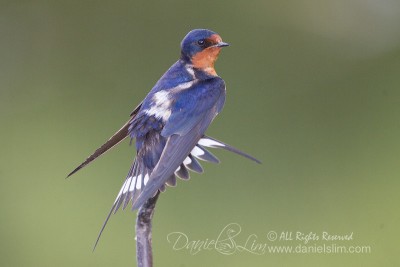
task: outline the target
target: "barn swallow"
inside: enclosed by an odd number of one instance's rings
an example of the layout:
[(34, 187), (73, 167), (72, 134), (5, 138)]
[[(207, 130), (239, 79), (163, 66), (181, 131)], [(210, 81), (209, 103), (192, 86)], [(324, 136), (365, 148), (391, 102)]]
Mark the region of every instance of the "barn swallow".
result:
[(184, 180), (189, 179), (189, 170), (199, 173), (204, 172), (197, 159), (218, 164), (218, 159), (205, 148), (221, 148), (238, 154), (259, 163), (257, 159), (225, 143), (205, 135), (205, 131), (216, 116), (223, 109), (226, 93), (225, 81), (216, 74), (214, 64), (222, 48), (228, 46), (217, 33), (204, 29), (190, 30), (181, 43), (181, 52), (180, 59), (170, 67), (167, 71), (159, 80), (141, 103), (133, 110), (127, 123), (119, 130), (104, 144), (68, 175), (68, 177), (84, 167), (129, 136), (131, 140), (135, 139), (136, 149), (136, 157), (102, 227), (96, 242), (96, 246), (111, 214), (116, 213), (120, 206), (124, 209), (131, 202), (132, 211), (138, 208), (159, 191), (164, 192), (167, 186), (176, 186), (176, 176)]

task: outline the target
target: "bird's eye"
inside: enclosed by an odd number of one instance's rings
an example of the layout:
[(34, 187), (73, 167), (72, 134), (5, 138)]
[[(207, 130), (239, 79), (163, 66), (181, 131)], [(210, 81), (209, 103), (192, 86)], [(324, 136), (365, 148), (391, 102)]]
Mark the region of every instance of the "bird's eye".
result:
[(202, 39), (197, 42), (199, 46), (204, 46), (205, 45), (205, 41), (206, 40)]

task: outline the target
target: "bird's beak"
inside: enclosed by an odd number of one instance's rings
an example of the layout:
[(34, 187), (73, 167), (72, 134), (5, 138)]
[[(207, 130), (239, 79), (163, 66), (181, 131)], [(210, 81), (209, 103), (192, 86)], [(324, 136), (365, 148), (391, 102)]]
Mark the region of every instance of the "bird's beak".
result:
[(221, 42), (218, 43), (214, 46), (219, 47), (224, 47), (229, 46), (229, 44), (221, 41)]

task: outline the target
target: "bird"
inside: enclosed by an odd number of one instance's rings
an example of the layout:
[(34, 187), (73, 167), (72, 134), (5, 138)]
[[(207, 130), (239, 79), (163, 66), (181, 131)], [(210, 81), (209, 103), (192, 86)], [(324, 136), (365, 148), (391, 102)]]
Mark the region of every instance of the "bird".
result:
[(132, 211), (138, 209), (150, 198), (166, 190), (166, 186), (175, 186), (177, 182), (176, 176), (186, 181), (191, 177), (188, 170), (198, 173), (202, 173), (203, 169), (198, 160), (214, 163), (219, 163), (219, 159), (206, 148), (219, 148), (227, 150), (259, 163), (258, 159), (214, 138), (207, 136), (205, 133), (210, 124), (221, 111), (224, 105), (226, 96), (226, 86), (224, 80), (216, 74), (214, 65), (222, 48), (229, 46), (216, 32), (206, 29), (193, 29), (182, 39), (180, 58), (162, 76), (140, 104), (131, 112), (129, 120), (105, 143), (70, 173), (69, 177), (127, 138), (135, 140), (136, 150), (136, 155), (123, 184), (101, 229), (96, 241), (95, 248), (111, 215), (116, 213), (119, 208), (125, 209), (130, 203)]

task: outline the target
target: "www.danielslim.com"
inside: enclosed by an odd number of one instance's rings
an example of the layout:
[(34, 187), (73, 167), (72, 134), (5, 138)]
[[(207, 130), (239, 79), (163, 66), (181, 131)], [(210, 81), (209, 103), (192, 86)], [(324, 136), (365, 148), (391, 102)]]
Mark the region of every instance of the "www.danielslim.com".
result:
[[(325, 245), (327, 244), (318, 245), (316, 244), (312, 245), (308, 245), (298, 244), (300, 245), (292, 246), (266, 245), (264, 253), (275, 254), (367, 254), (371, 253), (371, 246), (348, 246), (333, 244)], [(263, 250), (260, 246), (259, 249)]]
[(231, 255), (239, 253), (248, 253), (256, 255), (275, 254), (367, 254), (371, 253), (371, 246), (367, 245), (367, 246), (340, 245), (336, 244), (311, 244), (303, 245), (305, 244), (289, 245), (272, 245), (265, 243), (244, 242), (242, 245), (235, 242), (226, 242), (226, 240), (219, 242), (215, 240), (199, 240), (181, 243), (181, 240), (175, 240), (167, 239), (172, 245), (172, 249), (176, 251), (186, 251), (192, 255), (194, 255), (206, 251), (211, 251), (213, 250), (221, 254), (227, 255)]
[(176, 251), (186, 251), (192, 255), (207, 251), (215, 251), (224, 255), (231, 255), (241, 253), (247, 253), (255, 255), (278, 254), (367, 254), (371, 253), (371, 246), (368, 245), (364, 246), (342, 245), (335, 244), (311, 244), (303, 245), (305, 244), (289, 245), (271, 245), (267, 243), (263, 243), (245, 242), (241, 244), (229, 241), (230, 242), (211, 240), (199, 240), (182, 243), (180, 239), (172, 241), (169, 237), (168, 240), (172, 245), (172, 249)]

